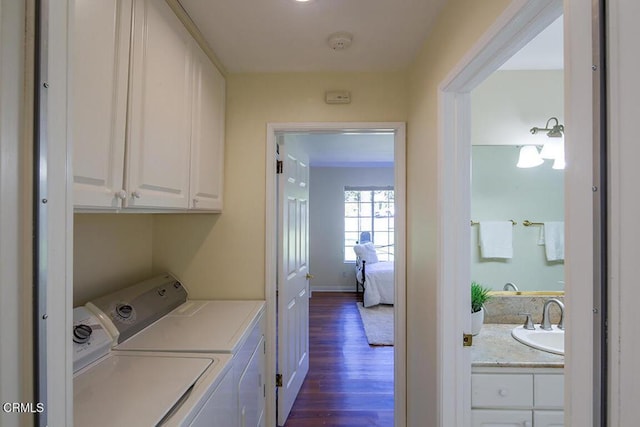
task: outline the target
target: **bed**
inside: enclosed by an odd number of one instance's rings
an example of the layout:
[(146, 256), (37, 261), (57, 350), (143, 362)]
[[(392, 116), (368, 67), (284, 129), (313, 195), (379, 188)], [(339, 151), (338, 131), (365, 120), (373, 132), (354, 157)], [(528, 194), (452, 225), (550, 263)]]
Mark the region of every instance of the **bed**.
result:
[(356, 254), (356, 292), (363, 291), (363, 303), (364, 307), (369, 307), (381, 304), (394, 304), (394, 261), (379, 261), (376, 253), (376, 249), (372, 242), (362, 244), (358, 244), (353, 247)]

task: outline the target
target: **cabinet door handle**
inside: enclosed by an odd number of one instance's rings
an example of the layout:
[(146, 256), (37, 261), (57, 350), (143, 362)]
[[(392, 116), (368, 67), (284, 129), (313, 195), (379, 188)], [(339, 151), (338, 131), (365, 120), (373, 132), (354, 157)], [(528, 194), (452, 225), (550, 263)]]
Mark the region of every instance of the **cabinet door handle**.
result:
[(141, 198), (141, 194), (137, 191), (134, 191), (131, 193), (131, 197), (137, 199)]
[(121, 191), (117, 191), (115, 194), (116, 197), (121, 200), (125, 200), (127, 197), (127, 192), (124, 190), (119, 190)]
[(197, 205), (199, 201), (199, 199), (195, 198), (193, 200), (193, 206), (194, 208), (198, 206)]
[(524, 421), (523, 426), (526, 427), (532, 427), (532, 425), (530, 421)]
[(502, 397), (506, 397), (508, 394), (508, 390), (504, 389), (499, 389), (498, 394)]

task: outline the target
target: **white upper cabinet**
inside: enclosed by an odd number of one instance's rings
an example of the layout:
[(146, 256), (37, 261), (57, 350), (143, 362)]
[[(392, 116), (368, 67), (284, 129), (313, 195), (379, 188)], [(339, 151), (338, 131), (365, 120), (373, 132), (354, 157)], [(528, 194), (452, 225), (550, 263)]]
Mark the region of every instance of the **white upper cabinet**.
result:
[(190, 143), (191, 123), (191, 36), (164, 0), (136, 0), (134, 4), (134, 17), (132, 37), (131, 89), (130, 94), (126, 177), (130, 194), (126, 203), (126, 207), (144, 207), (187, 208), (189, 193)]
[(193, 69), (194, 67), (191, 151), (190, 208), (222, 211), (223, 172), (225, 115), (225, 80), (210, 60), (197, 44), (193, 42)]
[(70, 30), (72, 52), (70, 77), (71, 105), (70, 123), (73, 139), (74, 207), (84, 209), (163, 212), (180, 210), (221, 211), (222, 207), (225, 88), (225, 80), (166, 2), (162, 0), (73, 0)]
[(71, 3), (70, 25), (71, 29), (70, 88), (70, 124), (73, 147), (73, 170), (74, 204), (78, 207), (94, 207), (119, 208), (126, 195), (123, 183), (123, 163), (125, 147), (125, 131), (131, 19), (131, 0), (76, 0)]

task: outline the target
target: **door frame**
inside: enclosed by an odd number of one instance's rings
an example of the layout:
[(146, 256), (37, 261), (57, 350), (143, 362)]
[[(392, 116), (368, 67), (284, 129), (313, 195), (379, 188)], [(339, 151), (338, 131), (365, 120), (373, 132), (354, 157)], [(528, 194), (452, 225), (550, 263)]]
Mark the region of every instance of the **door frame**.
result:
[[(438, 383), (439, 427), (466, 427), (471, 423), (471, 349), (461, 346), (461, 334), (470, 330), (469, 295), (470, 271), (470, 174), (471, 142), (470, 92), (537, 34), (563, 12), (563, 0), (514, 0), (467, 54), (439, 85), (438, 186), (439, 221), (438, 266)], [(568, 425), (593, 426), (593, 413), (579, 409), (594, 406), (593, 384), (594, 380), (592, 349), (593, 338), (592, 289), (578, 291), (581, 283), (593, 283), (593, 270), (585, 267), (593, 264), (593, 227), (591, 183), (592, 179), (592, 129), (579, 123), (590, 123), (592, 119), (591, 32), (591, 3), (579, 0), (565, 0), (564, 16), (565, 28), (565, 99), (566, 143), (565, 202), (567, 258), (565, 262), (567, 317), (567, 328), (572, 332), (567, 335), (565, 347), (565, 419)]]
[(395, 282), (394, 331), (395, 336), (394, 353), (394, 423), (398, 426), (406, 425), (406, 255), (406, 124), (402, 122), (301, 122), (299, 123), (267, 123), (265, 178), (266, 193), (265, 198), (265, 290), (267, 327), (266, 332), (266, 374), (267, 378), (266, 407), (267, 426), (275, 425), (276, 395), (275, 381), (276, 369), (276, 290), (277, 246), (277, 190), (276, 167), (276, 132), (325, 132), (390, 130), (394, 132), (394, 174), (395, 206), (395, 263), (394, 278)]

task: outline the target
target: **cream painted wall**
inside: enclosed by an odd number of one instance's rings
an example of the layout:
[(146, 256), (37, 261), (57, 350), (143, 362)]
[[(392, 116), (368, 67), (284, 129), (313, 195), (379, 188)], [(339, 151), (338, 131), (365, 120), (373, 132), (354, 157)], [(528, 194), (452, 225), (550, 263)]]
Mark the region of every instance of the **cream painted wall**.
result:
[(152, 233), (153, 216), (144, 214), (74, 214), (74, 260), (73, 264), (74, 276), (74, 288), (73, 303), (74, 307), (83, 304), (91, 299), (122, 288), (149, 277), (152, 273)]
[(509, 0), (496, 0), (480, 2), (473, 0), (455, 0), (447, 3), (441, 12), (432, 31), (409, 71), (409, 108), (407, 158), (407, 341), (407, 406), (409, 426), (438, 426), (437, 363), (436, 347), (438, 326), (435, 303), (437, 299), (437, 272), (436, 257), (438, 233), (437, 228), (437, 177), (438, 85), (456, 65), (509, 4)]
[[(32, 278), (32, 242), (33, 238), (32, 221), (32, 172), (33, 155), (32, 151), (33, 105), (32, 87), (33, 73), (30, 61), (33, 53), (32, 23), (33, 19), (31, 2), (16, 2), (9, 0), (0, 0), (0, 217), (0, 326), (0, 403), (11, 402), (33, 402), (33, 367)], [(8, 413), (1, 411), (0, 416), (0, 425), (7, 427), (27, 426), (33, 424), (33, 414)]]
[[(168, 270), (174, 272), (185, 284), (194, 298), (264, 298), (265, 177), (266, 124), (270, 122), (340, 122), (407, 121), (407, 99), (406, 74), (402, 72), (384, 73), (310, 73), (232, 74), (227, 77), (227, 111), (225, 157), (225, 202), (223, 213), (218, 215), (169, 215), (155, 216), (153, 224), (153, 271)], [(348, 105), (329, 105), (324, 102), (324, 91), (342, 89), (351, 91), (352, 103)]]

